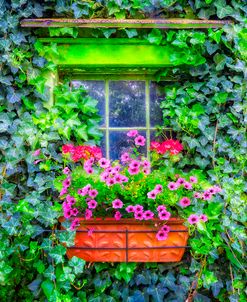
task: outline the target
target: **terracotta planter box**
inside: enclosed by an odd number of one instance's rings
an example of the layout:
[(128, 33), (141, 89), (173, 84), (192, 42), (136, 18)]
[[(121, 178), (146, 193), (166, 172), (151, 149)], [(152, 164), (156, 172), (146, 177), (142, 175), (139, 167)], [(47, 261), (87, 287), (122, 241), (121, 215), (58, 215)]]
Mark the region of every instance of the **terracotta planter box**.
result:
[(134, 219), (121, 219), (119, 222), (112, 218), (102, 219), (99, 218), (87, 220), (80, 218), (81, 222), (81, 226), (77, 229), (74, 246), (67, 249), (67, 255), (69, 258), (76, 256), (90, 262), (176, 262), (180, 261), (185, 251), (188, 238), (188, 233), (187, 229), (183, 224), (183, 220), (174, 218), (170, 219), (167, 224), (171, 227), (167, 240), (161, 241), (157, 240), (155, 236), (158, 229), (153, 224), (156, 220), (147, 222), (137, 221)]

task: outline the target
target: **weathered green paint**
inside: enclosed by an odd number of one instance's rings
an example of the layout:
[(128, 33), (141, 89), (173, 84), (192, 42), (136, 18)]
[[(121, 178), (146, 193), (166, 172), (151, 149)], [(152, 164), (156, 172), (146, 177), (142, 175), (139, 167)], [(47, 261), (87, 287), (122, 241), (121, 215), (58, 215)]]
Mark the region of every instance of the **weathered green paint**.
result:
[(25, 19), (21, 21), (21, 27), (68, 27), (91, 28), (148, 28), (171, 29), (180, 29), (203, 28), (220, 28), (227, 24), (232, 22), (228, 20), (206, 20), (180, 19), (116, 19), (58, 19), (54, 19)]
[(59, 55), (51, 57), (55, 64), (65, 66), (72, 66), (103, 67), (105, 66), (110, 67), (128, 67), (132, 66), (139, 67), (159, 67), (172, 66), (171, 57), (172, 53), (174, 53), (174, 48), (170, 48), (169, 46), (141, 45), (121, 45), (99, 44), (59, 44), (57, 48)]

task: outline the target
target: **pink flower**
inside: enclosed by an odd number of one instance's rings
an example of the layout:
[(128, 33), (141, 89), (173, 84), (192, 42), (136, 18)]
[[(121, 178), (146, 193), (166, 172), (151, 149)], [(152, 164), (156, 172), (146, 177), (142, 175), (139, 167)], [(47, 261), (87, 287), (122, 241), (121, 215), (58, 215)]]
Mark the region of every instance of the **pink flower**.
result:
[(73, 216), (77, 216), (78, 212), (78, 209), (76, 208), (74, 208), (70, 211), (72, 212), (71, 215)]
[(71, 205), (75, 204), (76, 201), (74, 197), (69, 195), (68, 196), (67, 194), (66, 199), (69, 205)]
[(168, 184), (168, 188), (171, 190), (176, 190), (178, 187), (176, 183), (175, 182), (171, 182)]
[(130, 175), (135, 175), (139, 173), (139, 169), (137, 168), (132, 168), (130, 167), (129, 166), (128, 171)]
[(76, 228), (76, 227), (80, 226), (80, 220), (77, 218), (75, 218), (72, 222), (70, 228), (70, 230), (75, 230)]
[(160, 184), (159, 184), (155, 186), (155, 190), (160, 193), (163, 191), (163, 186)]
[(35, 157), (40, 155), (41, 151), (41, 149), (38, 149), (34, 151), (32, 155), (35, 156)]
[(184, 186), (185, 189), (191, 190), (192, 188), (192, 187), (191, 183), (187, 182), (185, 182), (183, 186)]
[(199, 222), (199, 217), (197, 215), (193, 214), (191, 214), (188, 218), (188, 222), (191, 224), (195, 224)]
[(136, 205), (134, 209), (135, 212), (142, 212), (143, 210), (143, 206), (139, 205)]
[(214, 188), (216, 193), (220, 193), (222, 190), (219, 186), (215, 185)]
[(59, 196), (62, 196), (66, 194), (67, 192), (67, 188), (65, 187), (64, 186), (60, 192)]
[(40, 159), (35, 160), (34, 163), (33, 161), (34, 165), (36, 165), (41, 162), (43, 161)]
[(109, 178), (106, 180), (106, 184), (109, 186), (111, 186), (115, 184), (116, 183), (114, 178)]
[(92, 199), (93, 200), (88, 201), (87, 204), (89, 209), (95, 209), (97, 205), (97, 202), (96, 201)]
[(171, 215), (171, 213), (167, 211), (161, 211), (163, 212), (159, 212), (158, 217), (159, 215), (160, 220), (169, 220), (169, 219)]
[(138, 146), (144, 146), (146, 141), (146, 140), (143, 136), (139, 135), (135, 138), (135, 145)]
[(196, 177), (194, 176), (192, 176), (189, 178), (191, 183), (197, 183), (198, 181)]
[(196, 198), (201, 198), (201, 194), (199, 192), (195, 192), (193, 196)]
[(166, 207), (163, 205), (159, 205), (157, 208), (158, 213), (159, 212), (163, 212), (166, 211)]
[(118, 211), (117, 211), (114, 216), (115, 220), (120, 220), (122, 216), (120, 212)]
[(168, 233), (162, 230), (159, 230), (156, 235), (156, 237), (159, 241), (164, 240), (166, 240), (168, 237)]
[(109, 173), (108, 172), (104, 172), (100, 174), (100, 180), (103, 181), (103, 182), (107, 180), (109, 176)]
[(94, 171), (92, 167), (91, 166), (89, 167), (84, 167), (84, 171), (85, 170), (87, 174), (93, 174)]
[(146, 168), (144, 170), (143, 168), (143, 173), (146, 175), (150, 174), (150, 169)]
[(183, 197), (179, 202), (179, 203), (182, 207), (186, 207), (190, 205), (191, 203), (190, 199), (186, 197)]
[(135, 211), (135, 207), (131, 205), (130, 205), (128, 206), (127, 206), (125, 210), (127, 211), (125, 212), (131, 213)]
[(142, 166), (145, 168), (150, 168), (151, 165), (149, 161), (148, 160), (144, 160), (142, 163)]
[(144, 213), (140, 211), (138, 211), (136, 212), (135, 210), (134, 214), (134, 218), (137, 220), (143, 220), (144, 217)]
[(157, 193), (157, 192), (153, 190), (149, 192), (148, 191), (147, 195), (149, 199), (156, 199)]
[(64, 213), (64, 217), (67, 219), (71, 217), (72, 213), (71, 209), (65, 209), (63, 215)]
[(201, 220), (205, 222), (208, 221), (208, 217), (204, 214), (202, 214), (199, 216), (200, 220)]
[(117, 173), (120, 171), (120, 166), (116, 165), (118, 166), (113, 167), (113, 171)]
[(99, 161), (99, 164), (101, 168), (108, 168), (110, 165), (110, 161), (105, 158), (101, 158)]
[(205, 191), (202, 196), (202, 199), (205, 200), (211, 200), (212, 196), (212, 194), (211, 194), (207, 191)]
[(125, 176), (122, 176), (121, 174), (121, 178), (122, 182), (128, 182), (129, 178)]
[(115, 182), (121, 184), (122, 183), (122, 179), (121, 175), (117, 174), (114, 178)]
[(215, 188), (213, 187), (210, 188), (206, 191), (209, 192), (211, 194), (215, 194), (216, 192)]
[(126, 153), (123, 153), (121, 156), (121, 161), (124, 163), (129, 161), (130, 159), (129, 155), (126, 151)]
[(91, 191), (90, 189), (88, 195), (93, 198), (94, 198), (98, 195), (98, 191), (96, 189), (92, 189)]
[(66, 166), (63, 170), (64, 175), (65, 174), (69, 174), (70, 173), (70, 169), (67, 167)]
[(114, 199), (116, 200), (112, 201), (112, 204), (113, 208), (117, 209), (118, 208), (122, 208), (123, 206), (123, 202), (119, 199)]
[(87, 236), (92, 236), (94, 229), (95, 228), (89, 228), (87, 234), (89, 235)]
[(70, 210), (71, 209), (71, 205), (70, 205), (66, 202), (64, 201), (62, 205), (63, 210)]
[(170, 227), (167, 225), (163, 225), (160, 230), (161, 230), (167, 233), (170, 231)]
[(130, 130), (127, 134), (128, 137), (134, 137), (138, 135), (138, 131), (136, 130)]
[(132, 169), (139, 168), (141, 164), (139, 164), (141, 163), (135, 160), (132, 160), (129, 165), (130, 168)]
[(182, 185), (187, 181), (183, 178), (178, 178), (176, 182), (178, 185)]
[(63, 186), (63, 187), (68, 188), (71, 184), (71, 179), (69, 178), (67, 178), (62, 182)]
[(144, 212), (143, 215), (144, 220), (148, 220), (153, 218), (154, 217), (154, 213), (152, 211), (148, 210)]
[(91, 210), (87, 209), (86, 208), (85, 215), (85, 219), (88, 220), (93, 216), (91, 215), (93, 215)]

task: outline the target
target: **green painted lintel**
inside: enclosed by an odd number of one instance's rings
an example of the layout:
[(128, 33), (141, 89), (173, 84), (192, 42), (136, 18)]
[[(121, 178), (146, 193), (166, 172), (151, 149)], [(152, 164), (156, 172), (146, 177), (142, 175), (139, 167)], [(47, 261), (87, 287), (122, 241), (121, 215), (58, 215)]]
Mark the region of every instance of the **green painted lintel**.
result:
[(58, 55), (51, 58), (55, 64), (68, 67), (71, 66), (103, 67), (162, 67), (171, 66), (173, 65), (171, 59), (174, 49), (172, 49), (168, 46), (144, 45), (122, 45), (118, 45), (104, 44), (100, 45), (96, 44), (57, 44)]

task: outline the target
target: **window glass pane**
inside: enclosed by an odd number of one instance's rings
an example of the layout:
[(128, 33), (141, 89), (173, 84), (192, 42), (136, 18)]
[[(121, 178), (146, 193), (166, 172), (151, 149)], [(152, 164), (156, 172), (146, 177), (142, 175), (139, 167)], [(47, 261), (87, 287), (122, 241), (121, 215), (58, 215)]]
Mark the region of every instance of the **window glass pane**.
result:
[(107, 156), (106, 147), (106, 136), (105, 131), (101, 131), (103, 132), (103, 135), (101, 139), (100, 146), (102, 153), (103, 157), (106, 157)]
[(160, 103), (164, 100), (164, 92), (161, 91), (161, 86), (154, 82), (150, 82), (150, 123), (151, 127), (153, 127), (157, 125), (161, 125), (163, 124), (162, 111), (160, 107)]
[[(110, 158), (114, 160), (119, 159), (122, 153), (127, 152), (129, 152), (131, 147), (133, 147), (133, 143), (130, 143), (134, 140), (132, 139), (130, 140), (127, 136), (127, 131), (110, 131)], [(139, 152), (140, 152), (144, 155), (146, 155), (146, 143), (145, 146), (138, 148)], [(144, 131), (139, 131), (140, 135), (143, 135), (146, 139), (146, 132)]]
[(109, 84), (109, 123), (110, 127), (128, 127), (145, 126), (146, 122), (146, 118), (145, 114), (146, 110), (145, 103), (145, 81), (110, 81)]
[(80, 80), (71, 81), (73, 82), (71, 83), (76, 87), (84, 86), (85, 90), (89, 93), (87, 94), (98, 101), (98, 102), (97, 106), (99, 110), (99, 114), (102, 118), (102, 120), (100, 124), (100, 126), (104, 126), (105, 124), (105, 82), (103, 81), (97, 81), (93, 80), (89, 81)]

